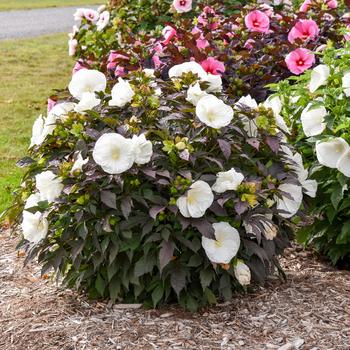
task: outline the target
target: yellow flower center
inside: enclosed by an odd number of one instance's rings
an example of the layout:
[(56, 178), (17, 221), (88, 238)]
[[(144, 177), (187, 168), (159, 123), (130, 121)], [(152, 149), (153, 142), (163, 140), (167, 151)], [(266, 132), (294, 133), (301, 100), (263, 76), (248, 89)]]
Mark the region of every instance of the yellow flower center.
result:
[(113, 160), (118, 160), (120, 157), (120, 149), (118, 148), (114, 148), (111, 153), (111, 156)]
[(215, 244), (216, 248), (218, 248), (222, 247), (223, 243), (221, 240), (216, 240)]

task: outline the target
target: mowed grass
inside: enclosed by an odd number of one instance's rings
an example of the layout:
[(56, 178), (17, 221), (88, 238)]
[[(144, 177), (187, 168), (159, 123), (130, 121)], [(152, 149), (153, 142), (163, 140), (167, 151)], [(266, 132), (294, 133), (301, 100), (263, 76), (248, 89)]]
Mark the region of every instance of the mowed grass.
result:
[(11, 192), (20, 182), (22, 170), (17, 168), (15, 163), (25, 155), (30, 142), (31, 132), (33, 122), (40, 113), (45, 113), (47, 99), (53, 89), (66, 87), (70, 79), (73, 61), (67, 54), (67, 34), (59, 34), (32, 39), (0, 42), (0, 214), (11, 202)]
[(89, 0), (0, 0), (0, 11), (8, 10), (31, 9), (37, 8), (54, 7), (74, 6), (89, 5), (103, 3), (103, 1)]

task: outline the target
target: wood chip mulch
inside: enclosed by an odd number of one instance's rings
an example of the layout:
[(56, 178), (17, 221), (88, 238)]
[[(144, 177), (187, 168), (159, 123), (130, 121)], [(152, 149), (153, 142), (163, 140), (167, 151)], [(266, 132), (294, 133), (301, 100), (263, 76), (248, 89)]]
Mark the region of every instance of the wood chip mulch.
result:
[(188, 313), (176, 306), (155, 310), (145, 310), (136, 305), (116, 305), (112, 307), (105, 303), (97, 302), (90, 302), (84, 297), (72, 291), (60, 289), (47, 279), (40, 278), (39, 269), (35, 265), (23, 267), (24, 257), (15, 252), (16, 239), (0, 233), (0, 350), (110, 350), (121, 349), (125, 350), (172, 349), (194, 349), (198, 350), (233, 349), (255, 350), (270, 349), (289, 350), (293, 349), (312, 350), (322, 349), (329, 350), (350, 350), (350, 271), (341, 271), (318, 259), (310, 252), (296, 247), (287, 251), (282, 263), (287, 273), (288, 283), (281, 283), (278, 279), (272, 280), (269, 287), (259, 289), (253, 294), (237, 297), (231, 302), (212, 307), (195, 314)]

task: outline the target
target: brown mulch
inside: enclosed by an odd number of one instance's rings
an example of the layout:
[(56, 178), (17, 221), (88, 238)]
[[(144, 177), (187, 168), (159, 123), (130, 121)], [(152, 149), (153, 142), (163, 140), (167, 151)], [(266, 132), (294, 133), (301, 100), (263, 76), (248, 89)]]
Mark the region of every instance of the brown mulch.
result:
[(24, 257), (14, 251), (16, 240), (11, 238), (6, 234), (0, 234), (0, 350), (53, 350), (172, 349), (242, 349), (246, 350), (275, 349), (285, 350), (296, 349), (310, 350), (323, 349), (350, 350), (350, 271), (339, 271), (327, 264), (316, 259), (311, 252), (303, 251), (298, 247), (287, 251), (282, 261), (288, 276), (288, 283), (282, 283), (278, 280), (273, 280), (268, 288), (259, 290), (253, 294), (238, 297), (231, 302), (213, 307), (196, 314), (186, 312), (175, 306), (160, 310), (144, 310), (136, 305), (111, 307), (104, 303), (87, 301), (84, 297), (72, 291), (60, 289), (49, 280), (40, 278), (38, 266), (23, 267)]

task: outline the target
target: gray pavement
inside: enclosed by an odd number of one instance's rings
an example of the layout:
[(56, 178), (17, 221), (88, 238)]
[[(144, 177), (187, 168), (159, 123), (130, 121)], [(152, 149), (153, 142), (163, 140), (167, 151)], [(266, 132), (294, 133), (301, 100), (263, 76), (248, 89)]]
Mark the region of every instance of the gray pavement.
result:
[(47, 34), (50, 34), (70, 31), (74, 23), (73, 15), (76, 9), (79, 7), (97, 8), (97, 6), (86, 5), (88, 6), (78, 6), (59, 8), (50, 8), (27, 10), (21, 10), (0, 12), (0, 40), (22, 38), (29, 38)]

